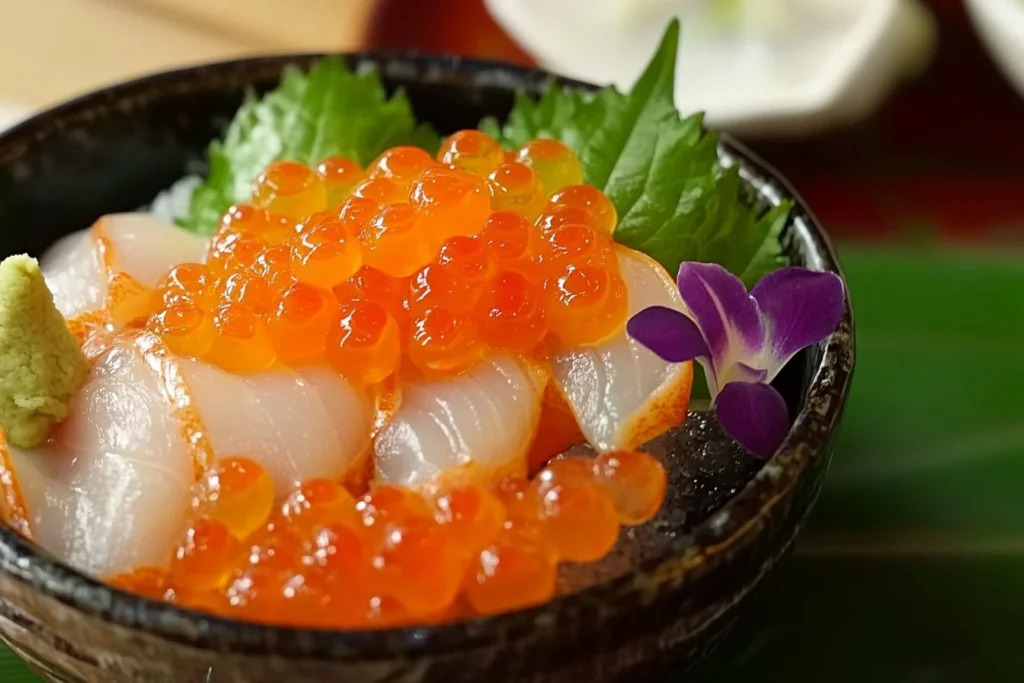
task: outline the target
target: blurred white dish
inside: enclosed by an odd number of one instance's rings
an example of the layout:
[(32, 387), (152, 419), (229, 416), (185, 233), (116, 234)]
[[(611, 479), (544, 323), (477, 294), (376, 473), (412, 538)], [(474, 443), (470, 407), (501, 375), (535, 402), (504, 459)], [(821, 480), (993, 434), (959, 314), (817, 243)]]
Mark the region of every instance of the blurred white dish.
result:
[(967, 8), (975, 26), (990, 54), (1007, 78), (1021, 94), (1024, 94), (1024, 0), (967, 0)]
[(0, 102), (0, 131), (7, 129), (27, 117), (27, 110), (18, 106)]
[(490, 12), (503, 28), (548, 70), (582, 80), (630, 88), (646, 63), (669, 19), (678, 15), (684, 27), (677, 72), (677, 105), (682, 112), (705, 111), (709, 125), (735, 132), (755, 134), (799, 134), (859, 119), (873, 112), (895, 84), (907, 74), (921, 69), (930, 57), (935, 37), (934, 19), (918, 0), (558, 0), (485, 0)]

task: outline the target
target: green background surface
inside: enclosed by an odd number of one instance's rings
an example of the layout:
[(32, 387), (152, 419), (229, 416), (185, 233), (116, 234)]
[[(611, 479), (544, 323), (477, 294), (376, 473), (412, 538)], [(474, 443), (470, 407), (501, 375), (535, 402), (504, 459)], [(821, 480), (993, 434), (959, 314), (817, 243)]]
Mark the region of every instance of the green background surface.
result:
[[(795, 553), (770, 576), (721, 648), (685, 679), (697, 683), (746, 681), (914, 683), (982, 683), (1020, 678), (1018, 655), (1024, 636), (1024, 352), (1024, 259), (991, 252), (953, 254), (924, 247), (885, 250), (850, 246), (841, 250), (856, 308), (858, 356), (853, 393), (825, 490)], [(9, 653), (0, 651), (0, 683), (38, 683), (36, 679)]]

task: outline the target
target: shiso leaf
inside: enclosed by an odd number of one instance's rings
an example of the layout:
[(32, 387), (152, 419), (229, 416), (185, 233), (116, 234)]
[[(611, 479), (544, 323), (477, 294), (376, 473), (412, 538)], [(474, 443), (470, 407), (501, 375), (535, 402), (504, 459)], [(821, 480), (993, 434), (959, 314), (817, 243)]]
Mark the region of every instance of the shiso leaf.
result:
[(717, 157), (717, 135), (704, 129), (702, 113), (682, 118), (676, 109), (674, 95), (676, 66), (680, 29), (678, 20), (671, 21), (654, 56), (630, 92), (624, 95), (611, 86), (593, 94), (551, 83), (536, 101), (521, 91), (503, 127), (491, 117), (481, 122), (481, 129), (497, 137), (506, 148), (515, 149), (538, 137), (559, 139), (580, 157), (586, 182), (604, 190), (616, 207), (620, 219), (614, 239), (654, 257), (671, 273), (676, 273), (681, 262), (689, 260), (719, 263), (742, 278), (749, 288), (765, 274), (786, 264), (779, 245), (779, 235), (790, 208), (786, 203), (760, 217), (741, 200), (738, 168), (722, 168)]
[(232, 204), (249, 199), (252, 182), (269, 162), (282, 159), (314, 164), (329, 156), (339, 155), (351, 158), (365, 165), (387, 148), (412, 143), (434, 153), (439, 145), (439, 138), (430, 126), (417, 123), (407, 97), (400, 90), (389, 97), (375, 70), (352, 71), (339, 57), (327, 57), (315, 64), (307, 73), (293, 66), (286, 69), (279, 87), (260, 98), (250, 92), (229, 126), (223, 140), (213, 142), (208, 150), (209, 168), (207, 178), (193, 195), (189, 213), (180, 223), (190, 230), (204, 234), (211, 233), (225, 210)]

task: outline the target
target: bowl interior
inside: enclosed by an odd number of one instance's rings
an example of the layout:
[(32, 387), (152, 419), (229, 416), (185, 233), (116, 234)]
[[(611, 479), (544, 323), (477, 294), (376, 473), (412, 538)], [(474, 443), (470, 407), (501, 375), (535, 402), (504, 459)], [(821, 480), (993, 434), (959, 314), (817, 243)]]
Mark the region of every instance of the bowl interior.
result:
[[(205, 149), (229, 121), (247, 89), (263, 90), (276, 86), (284, 63), (308, 64), (315, 56), (247, 60), (164, 74), (101, 91), (20, 124), (0, 139), (0, 252), (3, 256), (24, 252), (38, 256), (62, 235), (86, 227), (102, 214), (139, 209), (182, 176), (201, 170)], [(615, 552), (601, 563), (566, 568), (561, 579), (565, 593), (600, 584), (604, 587), (626, 580), (633, 572), (694, 550), (694, 529), (704, 525), (755, 478), (764, 465), (731, 443), (704, 413), (692, 410), (688, 422), (650, 443), (650, 451), (663, 459), (670, 473), (670, 491), (662, 511), (652, 523), (625, 532)], [(542, 72), (458, 59), (352, 57), (354, 65), (371, 62), (378, 67), (387, 87), (405, 89), (420, 120), (429, 121), (443, 133), (473, 127), (486, 115), (504, 117), (511, 108), (515, 87), (537, 92), (550, 77)], [(0, 545), (12, 568), (19, 557), (34, 566), (33, 580), (50, 575), (54, 587), (66, 582), (113, 594), (123, 607), (118, 618), (125, 625), (179, 624), (183, 618), (200, 618), (172, 607), (157, 607), (101, 587), (28, 548), (8, 530), (0, 528)], [(826, 354), (825, 344), (800, 354), (775, 382), (796, 416)], [(822, 236), (812, 236), (812, 219), (797, 210), (786, 243), (794, 262), (818, 268), (834, 266)], [(753, 163), (743, 171), (750, 201), (764, 208), (778, 202), (789, 189), (771, 180), (771, 172)], [(536, 625), (535, 617), (560, 608), (557, 601), (523, 616), (519, 626)], [(227, 629), (231, 623), (203, 618), (204, 633)], [(725, 143), (721, 153), (728, 161), (744, 158), (744, 151)], [(110, 596), (91, 604), (98, 612), (112, 609)], [(587, 590), (589, 601), (602, 597)]]

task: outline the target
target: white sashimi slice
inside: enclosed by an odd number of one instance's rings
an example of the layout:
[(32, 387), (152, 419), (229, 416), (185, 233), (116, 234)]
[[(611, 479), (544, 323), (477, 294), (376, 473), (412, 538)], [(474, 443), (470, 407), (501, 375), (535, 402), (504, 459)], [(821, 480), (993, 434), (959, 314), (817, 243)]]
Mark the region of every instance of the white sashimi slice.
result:
[(47, 286), (53, 294), (57, 309), (65, 318), (100, 308), (106, 291), (106, 276), (97, 242), (89, 230), (68, 234), (52, 246), (39, 261)]
[(42, 448), (26, 451), (10, 448), (10, 455), (34, 539), (60, 559), (94, 576), (110, 576), (142, 565), (163, 564), (169, 559), (184, 525), (194, 469), (192, 453), (176, 413), (174, 400), (160, 361), (146, 353), (137, 336), (123, 336), (98, 359), (70, 407), (69, 417), (55, 430), (50, 441)]
[(376, 437), (374, 445), (375, 479), (379, 482), (417, 487), (440, 478), (460, 479), (483, 485), (493, 483), (505, 475), (526, 475), (527, 456), (540, 416), (541, 400), (548, 377), (546, 367), (506, 354), (494, 356), (462, 375), (449, 379), (402, 382), (401, 403), (393, 418)]
[(207, 241), (189, 232), (163, 222), (146, 213), (128, 213), (103, 216), (92, 228), (64, 237), (41, 258), (41, 267), (58, 309), (66, 318), (100, 308), (106, 295), (108, 277), (113, 272), (124, 273), (146, 287), (154, 287), (172, 266), (180, 263), (203, 261)]
[(110, 253), (109, 267), (117, 271), (126, 273), (145, 286), (154, 287), (173, 265), (188, 262), (199, 262), (204, 260), (207, 243), (205, 239), (195, 234), (159, 220), (149, 213), (125, 213), (105, 216), (99, 220), (92, 230), (108, 240)]
[(374, 413), (368, 397), (326, 366), (311, 366), (298, 369), (275, 368), (264, 372), (246, 375), (233, 374), (200, 360), (182, 359), (180, 365), (214, 452), (220, 457), (243, 455), (260, 463), (273, 477), (278, 495), (286, 494), (299, 481), (323, 477), (338, 479), (345, 477), (351, 468), (360, 464), (369, 449)]
[[(594, 347), (583, 347), (558, 354), (552, 361), (553, 379), (574, 415), (586, 440), (599, 451), (633, 449), (678, 424), (685, 418), (692, 378), (692, 363), (668, 363), (627, 336), (624, 331)], [(684, 307), (675, 284), (663, 267), (642, 253), (620, 246), (615, 246), (620, 270), (628, 290), (630, 317), (648, 306), (659, 305), (683, 311)]]
[(310, 366), (294, 371), (282, 367), (250, 375), (234, 375), (202, 361), (175, 358), (148, 332), (116, 334), (109, 349), (100, 355), (71, 406), (69, 417), (57, 427), (46, 445), (28, 452), (9, 447), (9, 462), (0, 463), (13, 469), (13, 485), (4, 484), (0, 510), (10, 517), (13, 506), (26, 509), (27, 525), (18, 525), (49, 551), (77, 568), (97, 576), (110, 576), (142, 565), (163, 565), (168, 561), (184, 527), (194, 478), (216, 456), (244, 455), (261, 463), (275, 479), (278, 494), (285, 494), (298, 481), (320, 477), (342, 479), (352, 467), (365, 465), (374, 415), (369, 398), (325, 366)]

